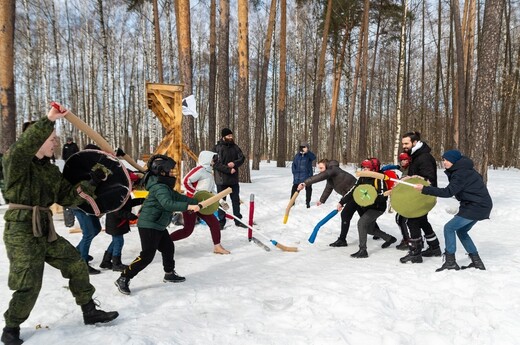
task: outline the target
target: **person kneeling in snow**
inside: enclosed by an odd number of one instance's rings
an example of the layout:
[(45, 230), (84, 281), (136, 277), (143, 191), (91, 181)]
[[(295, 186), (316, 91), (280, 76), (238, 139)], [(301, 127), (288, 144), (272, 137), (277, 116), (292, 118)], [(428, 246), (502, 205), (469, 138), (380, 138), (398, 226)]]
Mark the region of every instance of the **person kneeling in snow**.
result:
[(444, 226), (445, 248), (445, 262), (436, 272), (448, 269), (459, 270), (459, 266), (456, 261), (455, 255), (456, 249), (456, 244), (455, 233), (469, 255), (472, 262), (467, 266), (463, 266), (462, 269), (471, 268), (476, 268), (481, 270), (485, 270), (485, 266), (479, 256), (477, 249), (468, 233), (475, 224), (480, 220), (488, 219), (493, 206), (491, 197), (483, 180), (481, 175), (474, 169), (474, 164), (472, 160), (464, 156), (457, 150), (449, 150), (442, 155), (445, 172), (449, 181), (448, 187), (440, 188), (418, 184), (414, 188), (420, 191), (424, 194), (448, 198), (454, 196), (460, 201), (459, 212)]

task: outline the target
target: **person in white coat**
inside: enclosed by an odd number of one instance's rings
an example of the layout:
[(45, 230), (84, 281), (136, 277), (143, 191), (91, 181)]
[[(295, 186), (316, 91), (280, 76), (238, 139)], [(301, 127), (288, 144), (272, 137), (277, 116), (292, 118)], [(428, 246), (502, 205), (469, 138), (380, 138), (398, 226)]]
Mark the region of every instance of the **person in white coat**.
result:
[[(196, 192), (201, 191), (205, 191), (214, 193), (216, 189), (213, 173), (213, 158), (217, 153), (210, 151), (203, 151), (199, 153), (198, 161), (198, 165), (189, 172), (183, 179), (183, 183), (187, 197), (193, 197)], [(171, 241), (177, 241), (189, 237), (192, 233), (194, 229), (197, 217), (203, 220), (209, 226), (214, 246), (214, 254), (231, 254), (228, 250), (224, 249), (220, 243), (221, 239), (220, 225), (218, 220), (213, 214), (205, 215), (198, 212), (183, 212), (184, 228), (175, 231), (170, 234)]]

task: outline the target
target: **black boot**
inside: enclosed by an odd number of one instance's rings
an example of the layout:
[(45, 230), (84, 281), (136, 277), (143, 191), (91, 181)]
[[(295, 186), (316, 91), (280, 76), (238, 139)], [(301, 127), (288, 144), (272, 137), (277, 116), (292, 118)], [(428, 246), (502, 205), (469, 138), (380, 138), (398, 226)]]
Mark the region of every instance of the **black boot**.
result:
[(348, 246), (346, 240), (338, 238), (336, 241), (330, 244), (329, 245), (329, 246), (334, 247), (344, 247)]
[(109, 322), (117, 318), (119, 315), (117, 311), (106, 312), (102, 310), (96, 309), (96, 305), (92, 299), (86, 304), (81, 306), (83, 313), (83, 317), (85, 325), (90, 325), (98, 323), (104, 323)]
[(123, 294), (128, 295), (130, 295), (131, 292), (129, 288), (130, 278), (122, 276), (120, 276), (115, 282), (115, 284), (120, 292)]
[(403, 237), (403, 239), (400, 243), (400, 244), (396, 246), (396, 249), (399, 250), (408, 250), (408, 246), (407, 242)]
[(473, 254), (469, 254), (470, 258), (472, 262), (467, 266), (461, 266), (461, 269), (474, 268), (482, 270), (486, 270), (486, 269), (481, 259), (478, 254), (479, 253), (475, 253)]
[(178, 275), (177, 274), (174, 269), (172, 272), (166, 272), (163, 281), (165, 282), (169, 282), (178, 283), (183, 282), (187, 279), (184, 277), (182, 277)]
[(124, 265), (121, 261), (121, 256), (113, 256), (112, 259), (112, 270), (115, 271), (122, 272), (127, 266), (128, 265)]
[(392, 244), (396, 242), (397, 240), (396, 238), (392, 236), (389, 240), (385, 241), (381, 246), (382, 249), (387, 248)]
[(23, 344), (23, 340), (20, 339), (20, 328), (18, 327), (5, 327), (3, 330), (2, 335), (0, 340), (6, 345), (19, 345)]
[(440, 257), (442, 254), (440, 247), (436, 247), (436, 248), (429, 246), (426, 250), (422, 251), (422, 256), (425, 257)]
[(368, 254), (367, 250), (363, 250), (361, 249), (357, 251), (357, 252), (350, 255), (353, 258), (368, 258)]
[(411, 262), (412, 263), (422, 263), (423, 261), (421, 253), (422, 245), (422, 238), (418, 238), (420, 239), (412, 239), (408, 241), (409, 251), (407, 255), (401, 258), (400, 257), (400, 262), (403, 263)]
[(438, 272), (442, 271), (446, 269), (451, 270), (459, 270), (460, 268), (458, 264), (456, 263), (455, 254), (445, 253), (444, 256), (445, 261), (444, 262), (442, 266), (435, 271)]
[(102, 261), (99, 267), (103, 269), (112, 269), (112, 254), (107, 251), (105, 251)]

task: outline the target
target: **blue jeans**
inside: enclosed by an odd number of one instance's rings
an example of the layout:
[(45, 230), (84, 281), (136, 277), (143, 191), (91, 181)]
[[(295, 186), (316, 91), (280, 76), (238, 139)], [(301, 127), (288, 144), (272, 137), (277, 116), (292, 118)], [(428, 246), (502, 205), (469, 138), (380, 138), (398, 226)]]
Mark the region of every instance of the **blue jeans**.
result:
[(107, 250), (107, 252), (111, 254), (113, 256), (120, 257), (122, 253), (122, 249), (124, 245), (124, 239), (123, 235), (112, 235), (112, 241), (109, 246)]
[(88, 261), (89, 250), (92, 241), (94, 237), (98, 235), (101, 230), (101, 225), (98, 217), (94, 215), (89, 215), (78, 209), (74, 209), (73, 211), (80, 225), (82, 232), (82, 238), (76, 247), (80, 253), (83, 260)]
[(445, 246), (445, 252), (453, 255), (456, 251), (456, 241), (455, 234), (456, 234), (468, 254), (474, 254), (478, 252), (476, 247), (473, 242), (468, 233), (471, 228), (476, 224), (477, 220), (472, 220), (468, 219), (458, 216), (454, 216), (449, 222), (445, 224), (444, 228)]

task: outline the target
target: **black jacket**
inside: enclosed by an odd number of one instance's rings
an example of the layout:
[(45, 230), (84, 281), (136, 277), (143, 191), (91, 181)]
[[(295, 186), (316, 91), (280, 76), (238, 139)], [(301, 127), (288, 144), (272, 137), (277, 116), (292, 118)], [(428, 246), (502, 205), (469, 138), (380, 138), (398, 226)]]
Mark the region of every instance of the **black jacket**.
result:
[[(364, 207), (359, 206), (362, 210), (375, 209), (381, 211), (386, 211), (387, 201), (388, 197), (384, 196), (383, 194), (386, 190), (386, 184), (383, 180), (379, 179), (375, 179), (370, 177), (361, 177), (356, 181), (355, 187), (364, 184), (372, 185), (376, 190), (378, 194), (374, 203), (374, 204)], [(355, 188), (352, 188), (348, 193), (343, 196), (339, 203), (342, 205), (354, 203), (355, 205), (355, 201), (353, 199), (353, 193)]]
[(489, 218), (490, 213), (493, 206), (492, 200), (480, 174), (474, 169), (474, 165), (472, 160), (466, 157), (463, 157), (450, 168), (445, 171), (449, 181), (448, 186), (444, 188), (424, 187), (422, 191), (423, 194), (432, 195), (439, 197), (450, 197), (455, 196), (456, 199), (460, 201), (459, 211), (457, 215), (464, 218), (472, 220), (481, 220)]
[(414, 152), (411, 156), (411, 161), (408, 170), (408, 176), (418, 175), (424, 178), (430, 182), (431, 186), (436, 187), (437, 185), (437, 168), (435, 158), (431, 154), (431, 148), (427, 144), (423, 142), (423, 146)]
[(106, 233), (114, 236), (123, 235), (130, 231), (130, 226), (129, 221), (139, 219), (136, 215), (132, 213), (132, 207), (140, 205), (144, 202), (145, 198), (138, 198), (134, 199), (129, 199), (123, 206), (120, 210), (106, 214)]
[[(239, 180), (238, 173), (238, 168), (245, 162), (245, 158), (239, 146), (232, 142), (226, 142), (220, 139), (212, 151), (217, 153), (218, 157), (214, 165), (214, 169), (215, 183), (218, 185), (233, 185), (238, 184)], [(231, 175), (231, 169), (226, 165), (230, 162), (234, 162), (235, 173)]]
[(339, 195), (344, 195), (354, 186), (356, 182), (356, 178), (349, 173), (343, 170), (339, 166), (339, 162), (335, 160), (332, 160), (328, 162), (326, 170), (310, 177), (303, 182), (307, 185), (310, 185), (324, 180), (328, 180), (326, 186), (320, 198), (320, 203), (325, 203), (328, 198), (334, 189)]
[(69, 144), (67, 143), (63, 146), (62, 153), (62, 158), (63, 160), (67, 160), (70, 156), (77, 152), (79, 152), (79, 149), (76, 143), (73, 142)]

